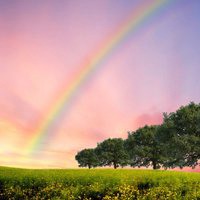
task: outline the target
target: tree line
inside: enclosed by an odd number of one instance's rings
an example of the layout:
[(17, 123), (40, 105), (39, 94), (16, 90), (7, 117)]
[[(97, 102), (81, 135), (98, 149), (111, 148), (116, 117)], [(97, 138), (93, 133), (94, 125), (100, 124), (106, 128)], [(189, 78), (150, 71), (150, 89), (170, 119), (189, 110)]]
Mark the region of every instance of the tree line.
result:
[(182, 168), (186, 166), (194, 167), (200, 164), (200, 105), (192, 102), (187, 105), (180, 107), (177, 111), (169, 113), (163, 113), (163, 123), (160, 125), (145, 126), (133, 131), (128, 132), (128, 136), (126, 139), (118, 138), (111, 138), (107, 139), (102, 142), (97, 144), (96, 148), (89, 148), (79, 151), (75, 157), (79, 164), (79, 167), (87, 167), (89, 168), (103, 166), (113, 166), (114, 168), (127, 166), (138, 167), (147, 167), (151, 166), (153, 169), (166, 168), (164, 169), (178, 167)]

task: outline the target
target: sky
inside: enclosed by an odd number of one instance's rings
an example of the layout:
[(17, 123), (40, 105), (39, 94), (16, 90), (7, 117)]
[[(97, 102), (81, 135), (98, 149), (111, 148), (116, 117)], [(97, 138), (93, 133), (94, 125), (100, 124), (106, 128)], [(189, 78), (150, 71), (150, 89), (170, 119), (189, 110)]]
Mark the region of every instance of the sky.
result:
[[(0, 165), (37, 168), (74, 168), (78, 166), (74, 158), (77, 152), (85, 148), (93, 148), (100, 142), (108, 138), (127, 138), (127, 131), (133, 131), (142, 126), (162, 123), (162, 112), (171, 112), (192, 101), (200, 103), (200, 55), (200, 42), (199, 38), (200, 32), (200, 0), (174, 0), (90, 0), (50, 0), (46, 1), (34, 0), (5, 0), (0, 0)], [(124, 31), (124, 26), (129, 23), (130, 17), (133, 22), (138, 19), (138, 24), (128, 31)], [(157, 7), (146, 15), (152, 5), (156, 5), (160, 2), (168, 2), (162, 6)], [(81, 78), (81, 70), (88, 70), (89, 66), (93, 67)], [(112, 47), (108, 51), (106, 47)]]

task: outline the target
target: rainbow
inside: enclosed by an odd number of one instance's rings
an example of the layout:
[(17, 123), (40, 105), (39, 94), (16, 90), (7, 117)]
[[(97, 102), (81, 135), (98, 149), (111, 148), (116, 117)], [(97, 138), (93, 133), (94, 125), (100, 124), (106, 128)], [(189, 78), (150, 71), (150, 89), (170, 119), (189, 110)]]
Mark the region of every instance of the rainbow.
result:
[(44, 141), (48, 139), (54, 127), (58, 120), (62, 115), (66, 108), (69, 107), (73, 99), (81, 88), (90, 78), (94, 74), (96, 70), (102, 66), (102, 62), (106, 62), (105, 61), (112, 53), (127, 37), (131, 36), (139, 30), (143, 26), (148, 23), (151, 18), (160, 13), (161, 13), (162, 9), (166, 7), (172, 0), (148, 0), (137, 9), (132, 12), (130, 16), (115, 30), (113, 34), (106, 38), (104, 42), (102, 42), (100, 47), (90, 56), (89, 62), (84, 63), (79, 70), (73, 77), (70, 84), (68, 84), (62, 88), (58, 95), (56, 95), (56, 99), (51, 105), (38, 125), (33, 132), (30, 139), (30, 143), (26, 147), (26, 152), (31, 154), (38, 150)]

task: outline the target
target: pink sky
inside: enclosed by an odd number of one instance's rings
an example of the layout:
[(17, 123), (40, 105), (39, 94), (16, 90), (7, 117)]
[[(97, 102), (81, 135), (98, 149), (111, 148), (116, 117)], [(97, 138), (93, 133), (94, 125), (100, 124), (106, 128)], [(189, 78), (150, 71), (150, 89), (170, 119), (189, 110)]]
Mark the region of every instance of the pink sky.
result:
[(199, 62), (200, 42), (199, 37), (200, 33), (199, 14), (198, 7), (200, 3), (196, 0), (189, 2), (185, 0), (172, 3), (170, 7), (162, 10), (145, 24), (138, 32), (130, 36), (112, 52), (109, 58), (103, 62), (96, 72), (87, 82), (73, 100), (69, 108), (59, 122), (59, 128), (45, 141), (41, 145), (41, 149), (36, 149), (40, 156), (32, 156), (24, 154), (24, 147), (30, 142), (34, 128), (45, 115), (47, 107), (55, 100), (64, 83), (69, 85), (72, 76), (80, 67), (84, 63), (88, 61), (95, 50), (132, 12), (136, 12), (139, 7), (144, 4), (146, 0), (120, 1), (109, 0), (63, 1), (24, 1), (11, 1), (0, 2), (0, 132), (0, 165), (31, 167), (78, 167), (74, 157), (78, 150), (85, 148), (95, 147), (97, 143), (111, 137), (119, 137), (126, 138), (128, 131), (132, 131), (146, 124), (158, 124), (162, 122), (162, 113), (174, 111), (179, 107), (193, 101), (198, 103), (200, 99)]

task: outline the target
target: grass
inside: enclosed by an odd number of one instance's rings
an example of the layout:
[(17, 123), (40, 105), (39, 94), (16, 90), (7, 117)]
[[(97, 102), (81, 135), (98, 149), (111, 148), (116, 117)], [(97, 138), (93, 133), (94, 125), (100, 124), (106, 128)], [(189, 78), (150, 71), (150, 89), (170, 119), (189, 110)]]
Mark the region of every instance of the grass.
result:
[(0, 167), (0, 199), (4, 200), (9, 199), (67, 199), (71, 200), (76, 199), (102, 199), (106, 200), (113, 199), (120, 199), (124, 200), (133, 199), (186, 199), (190, 200), (195, 199), (200, 199), (200, 174), (196, 173), (183, 172), (167, 171), (139, 170), (119, 169), (115, 170), (111, 169), (90, 169), (92, 170), (84, 169), (46, 169), (42, 170), (30, 169), (18, 169), (14, 168)]

